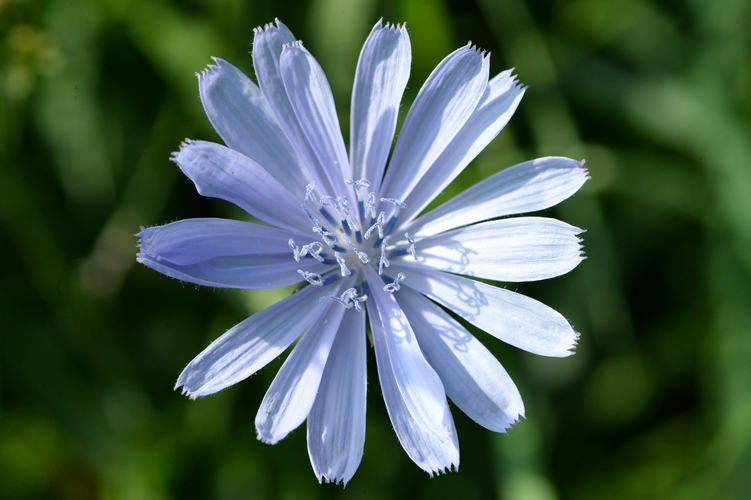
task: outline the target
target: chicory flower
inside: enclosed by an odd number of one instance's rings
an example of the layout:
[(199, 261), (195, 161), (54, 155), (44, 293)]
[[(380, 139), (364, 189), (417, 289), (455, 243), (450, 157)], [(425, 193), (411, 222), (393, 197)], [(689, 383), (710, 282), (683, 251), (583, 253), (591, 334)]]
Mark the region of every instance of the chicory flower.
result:
[(495, 357), (446, 310), (507, 343), (538, 355), (570, 356), (579, 336), (560, 313), (533, 299), (471, 278), (513, 282), (547, 279), (570, 271), (583, 259), (578, 228), (547, 217), (504, 217), (545, 209), (573, 195), (589, 177), (581, 162), (561, 157), (546, 157), (514, 165), (488, 178), (430, 212), (420, 213), (506, 125), (526, 90), (508, 70), (489, 79), (489, 55), (468, 44), (450, 54), (434, 70), (417, 94), (391, 152), (400, 104), (411, 66), (410, 42), (405, 27), (377, 22), (361, 50), (352, 93), (350, 147), (345, 148), (329, 84), (315, 59), (280, 21), (255, 30), (252, 56), (258, 85), (221, 58), (199, 75), (200, 96), (209, 119), (226, 145), (187, 140), (172, 158), (202, 195), (229, 200), (266, 224), (210, 218), (184, 220), (141, 230), (138, 261), (173, 278), (206, 286), (251, 289), (301, 285), (291, 296), (235, 325), (188, 364), (175, 385), (192, 398), (213, 394), (252, 375), (298, 340), (265, 395), (255, 420), (259, 440), (274, 444), (307, 420), (308, 452), (318, 480), (347, 483), (360, 463), (365, 440), (367, 331), (369, 325), (381, 389), (397, 438), (413, 462), (432, 475), (459, 466), (459, 447), (447, 397), (477, 423), (502, 433), (525, 414), (518, 388)]

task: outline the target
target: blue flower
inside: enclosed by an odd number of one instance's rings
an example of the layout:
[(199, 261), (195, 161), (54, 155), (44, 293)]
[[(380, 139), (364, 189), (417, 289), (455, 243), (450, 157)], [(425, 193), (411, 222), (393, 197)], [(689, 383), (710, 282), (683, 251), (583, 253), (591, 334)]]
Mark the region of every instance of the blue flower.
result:
[(579, 336), (560, 313), (529, 297), (463, 276), (508, 282), (539, 280), (567, 273), (583, 259), (578, 228), (545, 217), (504, 217), (548, 208), (574, 194), (589, 177), (581, 162), (561, 157), (546, 157), (514, 165), (488, 178), (430, 212), (419, 214), (506, 125), (526, 90), (508, 70), (489, 80), (489, 56), (469, 44), (446, 56), (424, 83), (407, 115), (389, 160), (401, 98), (409, 76), (411, 53), (406, 27), (376, 23), (361, 51), (352, 94), (349, 155), (343, 141), (330, 87), (318, 63), (280, 21), (255, 30), (252, 56), (258, 85), (221, 58), (199, 75), (200, 96), (209, 120), (227, 145), (187, 140), (172, 158), (202, 195), (229, 200), (266, 224), (208, 218), (183, 220), (141, 230), (138, 261), (172, 278), (213, 287), (260, 289), (302, 284), (293, 295), (239, 323), (208, 346), (182, 371), (176, 385), (192, 398), (213, 394), (252, 375), (298, 340), (268, 390), (254, 419), (259, 439), (274, 444), (307, 420), (307, 446), (317, 479), (347, 483), (360, 463), (365, 441), (367, 318), (383, 397), (397, 437), (412, 461), (432, 475), (459, 466), (459, 448), (447, 397), (477, 423), (502, 433), (524, 415), (522, 399), (512, 380), (495, 357), (446, 310), (507, 343), (538, 355), (570, 356)]

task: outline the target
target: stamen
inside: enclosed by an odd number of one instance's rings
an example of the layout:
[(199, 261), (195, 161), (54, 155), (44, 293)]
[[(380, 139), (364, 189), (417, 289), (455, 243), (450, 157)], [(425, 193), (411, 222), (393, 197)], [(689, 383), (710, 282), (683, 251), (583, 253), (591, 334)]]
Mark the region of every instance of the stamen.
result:
[(352, 300), (353, 305), (356, 311), (361, 311), (361, 306), (360, 304), (366, 301), (367, 301), (368, 296), (364, 294), (359, 297), (353, 297)]
[(315, 184), (311, 183), (306, 186), (306, 190), (304, 200), (305, 204), (309, 201), (313, 201), (317, 207), (321, 207), (321, 203), (320, 199), (316, 193)]
[(336, 301), (347, 309), (353, 308), (357, 311), (361, 311), (362, 308), (361, 303), (367, 300), (367, 295), (357, 296), (358, 291), (354, 288), (349, 288), (342, 293), (339, 297), (333, 296), (322, 298)]
[(370, 184), (368, 180), (364, 179), (357, 180), (353, 180), (345, 180), (345, 183), (353, 186), (358, 201), (362, 199), (360, 191), (362, 187), (369, 188)]
[(295, 244), (294, 240), (291, 237), (288, 241), (288, 244), (293, 253), (293, 257), (296, 262), (300, 262), (302, 256), (300, 250)]
[(386, 256), (386, 248), (388, 244), (388, 235), (383, 240), (383, 244), (381, 247), (378, 270), (378, 274), (381, 275), (384, 267), (389, 268), (390, 264)]
[(322, 243), (315, 241), (301, 247), (296, 246), (294, 241), (291, 237), (288, 241), (289, 246), (293, 253), (293, 256), (296, 262), (300, 262), (301, 258), (309, 255), (318, 261), (323, 263), (325, 259), (320, 254), (323, 249)]
[(398, 210), (407, 208), (407, 205), (401, 201), (397, 199), (391, 198), (380, 198), (380, 201), (392, 204), (393, 208), (392, 217), (397, 218), (400, 211)]
[(314, 273), (300, 269), (296, 271), (309, 283), (314, 286), (323, 286), (324, 283), (320, 274)]
[(351, 271), (347, 267), (345, 259), (337, 252), (334, 253), (336, 260), (336, 261), (340, 267), (341, 276), (343, 277), (351, 275)]
[(364, 264), (367, 264), (369, 261), (367, 254), (357, 249), (357, 248), (348, 237), (343, 237), (344, 240), (358, 257), (360, 261)]
[(300, 255), (303, 256), (307, 254), (315, 259), (320, 262), (324, 262), (324, 257), (321, 256), (320, 253), (323, 249), (322, 243), (315, 241), (307, 245), (304, 245), (300, 251)]
[(416, 253), (415, 244), (414, 240), (408, 232), (405, 233), (405, 238), (406, 238), (409, 244), (409, 251), (412, 256), (414, 260), (417, 260)]
[(335, 207), (340, 216), (342, 220), (342, 226), (349, 235), (352, 232), (357, 230), (357, 225), (350, 213), (348, 204), (348, 200), (344, 197), (338, 197), (333, 200), (335, 204)]
[[(313, 231), (320, 235), (325, 242), (327, 237), (335, 239), (334, 235), (326, 229), (321, 226), (320, 221), (311, 211), (306, 205), (305, 203), (301, 203), (301, 208), (302, 208), (313, 225)], [(327, 233), (327, 236), (323, 236), (322, 233), (323, 232)], [(330, 243), (326, 242), (329, 247)]]
[(329, 231), (321, 225), (319, 221), (316, 217), (309, 213), (308, 212), (309, 217), (313, 223), (312, 230), (323, 240), (325, 244), (331, 248), (334, 248), (337, 240), (334, 234)]
[(333, 201), (335, 197), (327, 195), (319, 198), (320, 200), (320, 205), (318, 210), (331, 225), (336, 226), (338, 225), (338, 223), (328, 210), (324, 206), (334, 206)]
[(383, 290), (389, 293), (393, 293), (400, 290), (400, 282), (404, 280), (405, 276), (403, 273), (399, 272), (393, 282), (384, 285)]
[[(376, 219), (376, 211), (375, 207), (376, 203), (376, 193), (372, 192), (368, 194), (366, 208), (366, 212), (370, 215), (371, 219)], [(372, 220), (371, 223), (372, 225)]]
[(403, 209), (407, 207), (407, 205), (401, 201), (397, 199), (391, 198), (381, 198), (381, 201), (391, 204), (393, 207), (392, 213), (387, 225), (384, 229), (384, 233), (389, 234), (395, 225), (399, 214), (400, 209)]
[(381, 240), (383, 237), (383, 225), (385, 221), (385, 212), (381, 211), (375, 220), (365, 233), (364, 236), (365, 239), (369, 239), (370, 236), (375, 229), (379, 230), (378, 231), (379, 237)]

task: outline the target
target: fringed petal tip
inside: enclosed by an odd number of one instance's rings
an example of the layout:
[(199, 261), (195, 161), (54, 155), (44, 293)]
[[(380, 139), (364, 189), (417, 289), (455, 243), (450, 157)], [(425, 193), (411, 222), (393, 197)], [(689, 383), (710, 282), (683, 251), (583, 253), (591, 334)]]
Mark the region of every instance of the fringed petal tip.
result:
[(468, 49), (477, 53), (481, 55), (484, 59), (490, 57), (490, 52), (484, 49), (482, 49), (470, 40), (464, 48)]
[(180, 389), (181, 395), (186, 396), (192, 400), (196, 400), (197, 398), (202, 396), (202, 394), (198, 394), (187, 389), (182, 383), (179, 378), (176, 384), (172, 390), (176, 390)]
[(519, 80), (519, 75), (515, 73), (515, 67), (511, 67), (497, 74), (492, 80), (504, 80), (508, 83), (502, 86), (503, 90), (503, 93), (507, 93), (511, 91), (523, 95), (529, 86)]
[(394, 32), (402, 32), (406, 30), (406, 22), (401, 23), (397, 23), (387, 22), (384, 24), (383, 18), (380, 18), (374, 26), (373, 30), (377, 29), (390, 30)]
[(515, 417), (513, 421), (509, 422), (507, 426), (503, 430), (499, 431), (499, 433), (508, 435), (518, 424), (522, 423), (522, 421), (526, 419), (525, 415), (523, 410)]
[(351, 476), (347, 477), (339, 476), (340, 475), (333, 476), (329, 476), (325, 474), (321, 474), (317, 475), (318, 484), (331, 484), (343, 487), (344, 489), (351, 478)]
[(585, 251), (583, 244), (583, 240), (579, 238), (578, 241), (579, 246), (578, 250), (579, 250), (578, 256), (582, 261), (587, 259), (588, 258)]
[(222, 66), (228, 65), (227, 61), (215, 56), (210, 57), (215, 62), (212, 64), (208, 64), (204, 69), (199, 72), (194, 73), (200, 82), (203, 82), (208, 77), (217, 71), (221, 69), (221, 65)]
[(582, 159), (578, 161), (574, 160), (574, 161), (577, 165), (577, 168), (580, 169), (584, 179), (583, 183), (588, 181), (591, 180), (591, 175), (590, 177), (589, 169), (585, 167), (586, 161), (586, 159)]
[(262, 435), (256, 428), (257, 433), (256, 436), (258, 440), (265, 444), (270, 445), (274, 445), (280, 441), (284, 437), (286, 437), (286, 435), (281, 438), (275, 438), (268, 436), (266, 436)]
[(457, 463), (452, 463), (445, 467), (432, 470), (426, 470), (430, 478), (433, 478), (444, 474), (448, 474), (450, 472), (458, 472), (459, 468), (459, 464), (457, 460)]
[(146, 230), (147, 229), (146, 227), (141, 225), (140, 227), (139, 225), (139, 232), (132, 235), (135, 236), (139, 239), (138, 244), (138, 245), (140, 248), (142, 236)]
[(149, 236), (144, 226), (139, 226), (139, 232), (134, 234), (137, 239), (136, 245), (138, 249), (142, 249), (148, 244)]
[(178, 150), (171, 153), (169, 159), (171, 161), (179, 165), (179, 157), (185, 150), (187, 148), (191, 146), (197, 142), (193, 139), (185, 138), (180, 144)]
[(265, 25), (253, 28), (253, 33), (265, 32), (274, 30), (279, 29), (286, 26), (276, 17), (273, 22), (266, 23)]
[(567, 352), (566, 357), (575, 354), (576, 349), (578, 346), (579, 341), (580, 337), (580, 333), (575, 331), (574, 330), (574, 335), (571, 344), (566, 352)]
[(300, 40), (295, 40), (295, 41), (283, 44), (282, 46), (282, 50), (283, 52), (289, 50), (291, 50), (297, 48), (305, 50), (304, 49), (303, 42)]
[(519, 76), (514, 74), (512, 77), (512, 85), (515, 91), (516, 90), (519, 94), (523, 95), (526, 91), (528, 89), (528, 85), (519, 81), (518, 77)]
[(136, 256), (136, 261), (144, 265), (146, 260), (154, 260), (158, 261), (162, 258), (155, 254), (152, 248), (152, 244), (154, 236), (161, 226), (144, 227), (141, 225), (139, 233), (135, 234), (137, 238), (137, 247), (139, 251)]
[(577, 256), (580, 260), (576, 263), (574, 267), (578, 266), (580, 262), (587, 259), (587, 257), (584, 245), (584, 239), (578, 236), (582, 234), (587, 230), (579, 228), (575, 226), (572, 226), (573, 234), (576, 241), (577, 251)]
[(191, 376), (189, 370), (192, 364), (189, 364), (178, 377), (178, 378), (172, 390), (180, 390), (181, 395), (186, 396), (191, 400), (195, 400), (201, 397), (207, 396), (217, 391), (209, 391), (205, 390), (205, 386), (195, 384), (195, 379), (193, 379), (193, 383), (191, 383)]

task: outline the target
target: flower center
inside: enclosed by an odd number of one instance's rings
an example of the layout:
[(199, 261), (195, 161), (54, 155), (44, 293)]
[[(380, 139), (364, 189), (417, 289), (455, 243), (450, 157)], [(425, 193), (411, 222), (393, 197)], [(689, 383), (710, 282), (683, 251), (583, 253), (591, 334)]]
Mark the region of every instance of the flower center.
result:
[[(357, 206), (354, 210), (350, 207), (347, 197), (320, 196), (313, 184), (308, 185), (301, 207), (312, 224), (311, 228), (317, 239), (299, 246), (293, 239), (289, 239), (289, 246), (296, 263), (308, 257), (331, 267), (321, 274), (300, 269), (298, 273), (312, 286), (325, 286), (354, 273), (361, 272), (360, 284), (364, 282), (362, 266), (369, 265), (376, 267), (379, 275), (390, 266), (389, 258), (409, 254), (416, 258), (414, 239), (406, 232), (403, 242), (392, 246), (389, 241), (391, 233), (396, 226), (400, 210), (407, 207), (401, 200), (390, 198), (377, 198), (375, 192), (369, 191), (370, 184), (364, 180), (346, 180), (347, 184), (352, 185), (356, 196)], [(360, 303), (367, 299), (367, 295), (358, 296), (357, 289), (349, 288), (340, 297), (329, 297), (348, 308), (360, 309)], [(399, 272), (394, 282), (384, 284), (384, 290), (393, 293), (399, 290), (401, 281), (405, 279), (405, 275)]]

